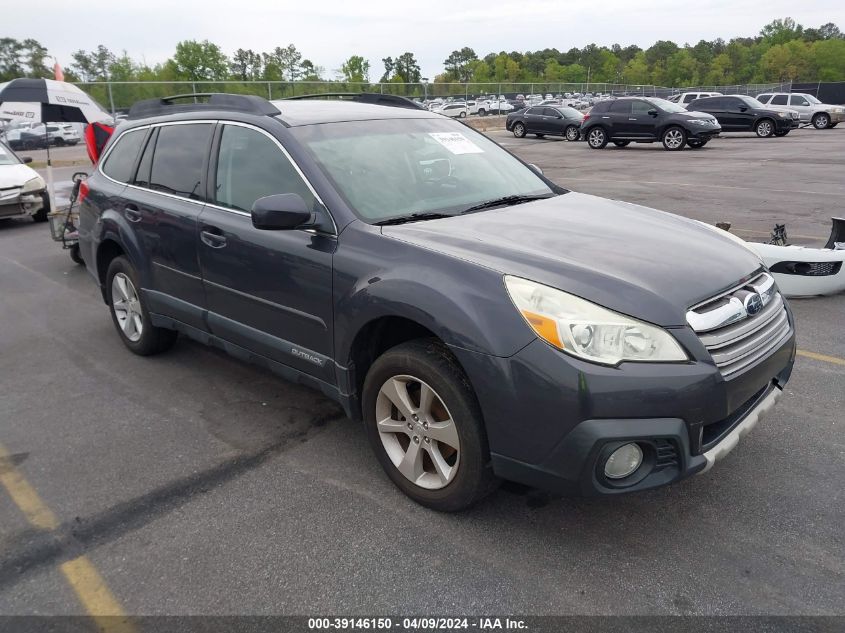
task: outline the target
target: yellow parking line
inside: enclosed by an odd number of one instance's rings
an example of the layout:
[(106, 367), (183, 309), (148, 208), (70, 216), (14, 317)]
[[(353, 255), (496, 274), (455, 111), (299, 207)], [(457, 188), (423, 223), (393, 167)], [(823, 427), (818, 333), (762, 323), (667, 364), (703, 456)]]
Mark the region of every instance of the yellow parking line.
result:
[(845, 366), (845, 359), (813, 352), (802, 350), (797, 350), (797, 355), (820, 361), (838, 365), (842, 365)]
[(14, 467), (9, 454), (4, 446), (0, 443), (0, 482), (6, 490), (14, 502), (24, 514), (31, 525), (41, 530), (56, 530), (60, 523), (50, 509), (44, 504), (35, 490), (24, 478), (20, 472)]
[[(88, 558), (82, 556), (59, 565), (61, 572), (76, 594), (87, 612), (98, 625), (99, 630), (117, 633), (132, 633), (135, 629), (126, 619), (124, 611)], [(6, 448), (0, 442), (0, 482), (31, 525), (38, 529), (52, 531), (59, 528), (60, 524), (56, 516), (44, 503), (35, 490), (14, 465)]]

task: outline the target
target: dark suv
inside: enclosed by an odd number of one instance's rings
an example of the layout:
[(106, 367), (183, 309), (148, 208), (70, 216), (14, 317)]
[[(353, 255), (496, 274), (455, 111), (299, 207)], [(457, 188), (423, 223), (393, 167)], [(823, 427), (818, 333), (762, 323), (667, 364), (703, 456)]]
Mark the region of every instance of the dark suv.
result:
[(799, 126), (800, 120), (797, 112), (783, 112), (770, 109), (752, 97), (741, 95), (729, 95), (703, 98), (695, 100), (689, 104), (688, 109), (710, 114), (718, 120), (724, 132), (754, 132), (760, 137), (784, 137), (793, 129)]
[(729, 451), (779, 396), (794, 363), (794, 333), (791, 312), (759, 258), (728, 233), (674, 215), (565, 190), (481, 134), (456, 121), (421, 110), (338, 101), (268, 101), (217, 94), (206, 103), (141, 102), (115, 132), (97, 168), (81, 189), (80, 244), (87, 267), (99, 284), (122, 342), (143, 356), (168, 349), (180, 333), (318, 389), (341, 403), (350, 418), (362, 420), (375, 454), (394, 483), (416, 501), (438, 510), (460, 510), (487, 494), (501, 477), (562, 492), (609, 495), (657, 487), (706, 470)]
[(610, 142), (619, 147), (626, 147), (630, 142), (649, 143), (660, 141), (666, 150), (681, 150), (686, 146), (697, 149), (705, 146), (710, 139), (719, 134), (721, 128), (714, 117), (698, 112), (689, 112), (677, 104), (658, 98), (620, 98), (597, 103), (585, 117), (581, 127), (582, 133), (591, 149), (602, 149)]

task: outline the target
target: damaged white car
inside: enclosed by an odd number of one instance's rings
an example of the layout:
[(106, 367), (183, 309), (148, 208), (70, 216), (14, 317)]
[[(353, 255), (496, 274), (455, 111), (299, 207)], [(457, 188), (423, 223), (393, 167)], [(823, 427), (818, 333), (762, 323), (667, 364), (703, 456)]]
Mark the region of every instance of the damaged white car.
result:
[(43, 178), (36, 172), (26, 165), (31, 159), (21, 159), (5, 144), (0, 141), (0, 220), (5, 219), (30, 216), (37, 222), (46, 221), (49, 210), (49, 199), (46, 192), (46, 184)]

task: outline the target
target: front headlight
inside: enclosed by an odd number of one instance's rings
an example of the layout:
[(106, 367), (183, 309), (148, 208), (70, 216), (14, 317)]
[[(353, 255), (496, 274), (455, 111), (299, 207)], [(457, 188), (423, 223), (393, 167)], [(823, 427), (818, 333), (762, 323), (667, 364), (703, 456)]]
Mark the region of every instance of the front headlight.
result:
[(29, 193), (41, 190), (43, 190), (46, 186), (44, 179), (40, 176), (36, 176), (36, 177), (29, 180), (24, 184), (21, 190), (21, 193)]
[(693, 124), (702, 125), (711, 125), (715, 123), (715, 121), (710, 119), (689, 119), (689, 122)]
[(678, 342), (664, 329), (612, 311), (578, 297), (539, 283), (512, 276), (505, 276), (504, 280), (509, 296), (531, 329), (542, 339), (554, 347), (582, 359), (602, 364), (615, 365), (623, 361), (645, 361), (684, 362), (689, 358)]
[(782, 112), (779, 112), (777, 113), (780, 118), (787, 118), (790, 116), (786, 113)]
[(845, 113), (845, 108), (836, 108), (835, 107), (834, 112), (838, 114)]

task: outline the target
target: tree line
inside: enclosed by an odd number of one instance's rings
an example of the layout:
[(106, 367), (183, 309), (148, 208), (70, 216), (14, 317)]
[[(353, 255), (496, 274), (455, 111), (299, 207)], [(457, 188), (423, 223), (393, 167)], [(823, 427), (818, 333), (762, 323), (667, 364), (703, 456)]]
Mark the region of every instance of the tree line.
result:
[[(554, 48), (524, 52), (493, 52), (480, 56), (470, 47), (453, 50), (443, 62), (444, 71), (431, 79), (431, 83), (609, 83), (654, 85), (674, 87), (796, 81), (845, 81), (845, 36), (833, 22), (809, 29), (790, 18), (777, 19), (763, 27), (758, 35), (680, 45), (664, 39), (645, 49), (635, 45), (587, 46), (564, 51)], [(239, 48), (230, 56), (211, 41), (179, 41), (171, 58), (151, 66), (101, 45), (92, 51), (77, 50), (63, 66), (66, 80), (83, 82), (158, 81), (212, 82), (227, 81), (308, 82), (334, 80), (352, 84), (368, 84), (375, 81), (391, 84), (415, 84), (424, 79), (414, 53), (408, 51), (381, 59), (383, 73), (379, 73), (364, 56), (352, 55), (331, 72), (307, 59), (293, 43), (266, 51)], [(35, 39), (0, 38), (0, 82), (21, 76), (52, 77), (49, 50)], [(162, 90), (146, 89), (131, 90), (124, 86), (121, 101), (157, 95)]]

